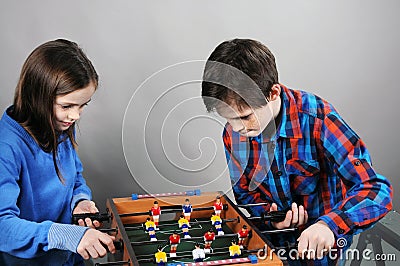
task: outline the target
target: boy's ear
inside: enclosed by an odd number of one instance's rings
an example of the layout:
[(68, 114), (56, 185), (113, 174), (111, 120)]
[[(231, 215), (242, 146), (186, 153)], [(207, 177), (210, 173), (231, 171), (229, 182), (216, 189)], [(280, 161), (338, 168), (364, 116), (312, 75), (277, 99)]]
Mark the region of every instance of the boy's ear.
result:
[(281, 92), (281, 88), (279, 84), (274, 84), (271, 89), (270, 96), (268, 98), (269, 101), (273, 101), (277, 99), (279, 96)]

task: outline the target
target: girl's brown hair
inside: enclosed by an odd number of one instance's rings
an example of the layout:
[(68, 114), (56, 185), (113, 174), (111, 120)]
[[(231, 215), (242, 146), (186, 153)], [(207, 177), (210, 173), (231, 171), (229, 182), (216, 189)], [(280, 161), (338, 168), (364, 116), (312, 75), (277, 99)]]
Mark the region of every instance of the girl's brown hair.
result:
[(75, 123), (65, 131), (58, 133), (53, 123), (55, 114), (53, 110), (56, 96), (61, 95), (65, 95), (72, 92), (86, 87), (92, 83), (97, 89), (98, 81), (98, 76), (91, 62), (86, 56), (82, 50), (76, 43), (63, 39), (56, 40), (47, 42), (37, 47), (27, 58), (22, 68), (18, 84), (15, 91), (13, 111), (10, 115), (28, 131), (44, 152), (52, 152), (55, 169), (60, 181), (64, 181), (57, 162), (57, 146), (61, 142), (60, 135), (65, 132), (64, 139), (69, 138), (74, 148), (77, 146), (74, 135), (75, 127)]

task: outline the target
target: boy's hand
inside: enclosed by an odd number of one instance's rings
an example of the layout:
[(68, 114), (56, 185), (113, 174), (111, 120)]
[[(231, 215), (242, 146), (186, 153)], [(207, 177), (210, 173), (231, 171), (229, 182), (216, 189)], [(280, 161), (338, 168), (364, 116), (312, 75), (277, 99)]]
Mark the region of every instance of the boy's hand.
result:
[(335, 239), (334, 234), (325, 222), (319, 221), (312, 225), (302, 232), (302, 233), (298, 239), (298, 251), (300, 255), (304, 258), (310, 259), (314, 259), (316, 258), (320, 259), (333, 247), (335, 243)]
[[(99, 212), (93, 201), (85, 200), (79, 202), (78, 203), (73, 211), (73, 214), (86, 213), (94, 213)], [(87, 226), (93, 228), (101, 227), (99, 226), (101, 225), (99, 221), (93, 221), (89, 218), (84, 219), (86, 220), (80, 219), (77, 223), (81, 226)]]
[[(301, 204), (298, 208), (297, 203), (293, 203), (292, 205), (292, 209), (287, 212), (285, 220), (281, 222), (272, 222), (271, 224), (277, 229), (283, 229), (288, 228), (295, 227), (306, 224), (308, 220), (308, 217), (307, 212)], [(277, 204), (273, 202), (270, 208), (270, 211), (277, 211)]]

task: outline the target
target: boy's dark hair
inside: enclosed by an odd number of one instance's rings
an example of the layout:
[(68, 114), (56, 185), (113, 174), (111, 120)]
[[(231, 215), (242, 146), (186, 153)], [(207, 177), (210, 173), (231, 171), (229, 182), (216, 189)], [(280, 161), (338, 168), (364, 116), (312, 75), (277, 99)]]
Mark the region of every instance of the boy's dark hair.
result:
[(56, 96), (65, 95), (74, 91), (85, 88), (92, 83), (97, 90), (98, 83), (98, 76), (91, 62), (76, 43), (63, 39), (60, 39), (44, 43), (33, 50), (26, 60), (22, 68), (18, 84), (15, 92), (13, 109), (10, 114), (33, 138), (45, 152), (52, 152), (55, 169), (60, 180), (64, 182), (61, 172), (57, 163), (57, 147), (60, 142), (69, 138), (75, 150), (77, 146), (74, 135), (75, 127), (75, 122), (64, 132), (66, 137), (60, 140), (59, 138), (62, 132), (58, 132), (55, 127), (53, 122), (55, 118), (54, 107)]
[(202, 92), (203, 101), (208, 112), (214, 111), (219, 104), (223, 101), (229, 105), (233, 103), (239, 108), (247, 107), (258, 108), (268, 104), (266, 99), (269, 95), (273, 84), (278, 84), (278, 74), (274, 56), (266, 46), (257, 41), (249, 39), (234, 39), (232, 40), (223, 42), (217, 46), (208, 59), (203, 73)]

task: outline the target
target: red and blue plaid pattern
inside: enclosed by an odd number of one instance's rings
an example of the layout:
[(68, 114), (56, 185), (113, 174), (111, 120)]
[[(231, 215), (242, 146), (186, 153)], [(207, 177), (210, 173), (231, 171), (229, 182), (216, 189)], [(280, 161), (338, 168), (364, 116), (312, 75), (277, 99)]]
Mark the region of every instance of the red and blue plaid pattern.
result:
[[(304, 206), (308, 213), (310, 222), (321, 220), (327, 223), (337, 237), (358, 233), (368, 228), (385, 215), (392, 207), (391, 199), (392, 195), (392, 189), (388, 180), (373, 169), (370, 156), (362, 140), (345, 122), (336, 111), (332, 105), (315, 95), (301, 91), (289, 89), (281, 84), (282, 92), (281, 122), (277, 127), (276, 134), (272, 137), (267, 137), (262, 134), (256, 137), (246, 138), (233, 131), (231, 126), (227, 124), (223, 133), (223, 140), (234, 194), (238, 203), (243, 204), (263, 202), (277, 203), (280, 209), (288, 209), (293, 202)], [(270, 209), (268, 205), (263, 207), (258, 206), (250, 209), (253, 214), (258, 216), (261, 212)]]

